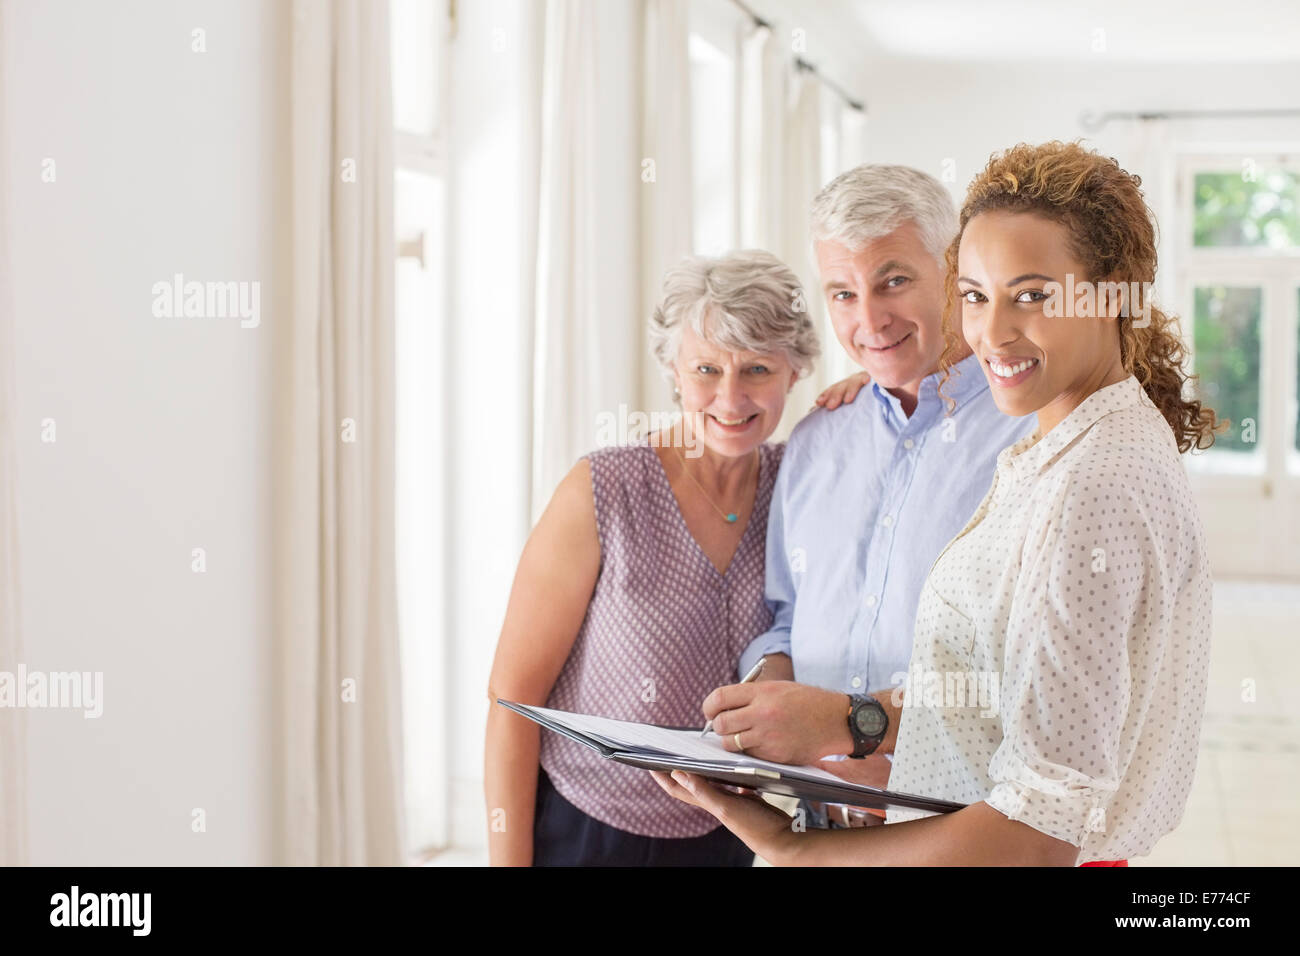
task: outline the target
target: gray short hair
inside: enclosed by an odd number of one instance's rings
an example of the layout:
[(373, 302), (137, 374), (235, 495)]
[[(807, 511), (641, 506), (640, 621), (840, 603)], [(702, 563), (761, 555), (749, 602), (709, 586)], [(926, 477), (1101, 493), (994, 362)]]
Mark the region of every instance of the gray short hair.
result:
[(908, 221), (915, 223), (925, 246), (943, 269), (946, 249), (957, 234), (959, 225), (954, 201), (945, 187), (933, 176), (906, 166), (865, 163), (840, 175), (823, 187), (813, 201), (811, 211), (811, 234), (813, 242), (828, 240), (836, 242), (855, 252), (872, 240), (888, 234)]
[(809, 371), (820, 352), (816, 331), (810, 317), (804, 292), (796, 274), (778, 258), (763, 250), (741, 250), (719, 257), (688, 256), (666, 274), (661, 298), (650, 321), (653, 354), (670, 379), (680, 345), (683, 326), (691, 328), (695, 334), (727, 350), (763, 353), (783, 352), (800, 377)]

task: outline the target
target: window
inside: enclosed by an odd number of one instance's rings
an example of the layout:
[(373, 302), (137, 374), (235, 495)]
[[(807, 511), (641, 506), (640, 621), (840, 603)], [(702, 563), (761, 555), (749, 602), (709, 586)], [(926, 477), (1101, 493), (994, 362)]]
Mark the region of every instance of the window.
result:
[(446, 606), (443, 546), (447, 517), (447, 495), (436, 447), (449, 411), (441, 388), (447, 379), (440, 366), (447, 354), (445, 284), (446, 162), (443, 126), (448, 9), (445, 0), (391, 0), (390, 15), (395, 151), (394, 192), (397, 259), (395, 264), (396, 546), (399, 645), (402, 675), (408, 849), (413, 856), (447, 844), (448, 715), (442, 712), (447, 696), (438, 691), (446, 683), (445, 627), (441, 612)]
[(1260, 173), (1247, 157), (1240, 172), (1197, 172), (1194, 177), (1194, 245), (1198, 248), (1249, 247), (1300, 251), (1300, 175), (1276, 167)]
[(1290, 416), (1294, 423), (1292, 445), (1290, 451), (1290, 470), (1294, 473), (1300, 473), (1300, 284), (1295, 288), (1294, 309), (1293, 313), (1297, 318), (1294, 324), (1295, 334), (1292, 340), (1294, 345), (1291, 355), (1293, 389), (1289, 410)]
[(691, 110), (693, 252), (718, 256), (735, 248), (738, 232), (736, 145), (737, 132), (736, 47), (740, 21), (728, 5), (704, 5), (691, 7), (689, 43)]
[(1182, 301), (1190, 307), (1190, 330), (1197, 395), (1231, 424), (1208, 453), (1193, 455), (1193, 467), (1201, 471), (1265, 477), (1265, 496), (1283, 475), (1300, 473), (1300, 421), (1296, 417), (1300, 385), (1297, 356), (1300, 345), (1300, 296), (1300, 155), (1227, 153), (1183, 157), (1179, 177), (1180, 234), (1177, 251)]
[(1250, 454), (1258, 453), (1257, 428), (1261, 404), (1260, 392), (1262, 352), (1260, 334), (1263, 298), (1260, 286), (1195, 285), (1193, 289), (1194, 345), (1197, 372), (1204, 397), (1220, 417), (1226, 417), (1234, 424), (1232, 430), (1218, 437), (1215, 447)]

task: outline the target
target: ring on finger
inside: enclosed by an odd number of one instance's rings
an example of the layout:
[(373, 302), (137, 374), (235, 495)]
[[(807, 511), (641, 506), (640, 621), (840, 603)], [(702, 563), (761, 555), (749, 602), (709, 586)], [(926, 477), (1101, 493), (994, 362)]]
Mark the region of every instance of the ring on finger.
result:
[(733, 739), (737, 748), (737, 750), (743, 752), (745, 748), (744, 749), (743, 745), (741, 741), (741, 736), (739, 732), (733, 734)]

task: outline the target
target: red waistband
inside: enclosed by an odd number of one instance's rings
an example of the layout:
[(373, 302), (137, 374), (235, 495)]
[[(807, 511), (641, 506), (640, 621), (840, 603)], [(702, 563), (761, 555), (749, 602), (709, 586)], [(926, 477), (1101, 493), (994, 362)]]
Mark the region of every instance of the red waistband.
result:
[(1092, 861), (1079, 864), (1082, 867), (1094, 866), (1103, 867), (1126, 867), (1129, 865), (1127, 860), (1118, 860), (1116, 861)]

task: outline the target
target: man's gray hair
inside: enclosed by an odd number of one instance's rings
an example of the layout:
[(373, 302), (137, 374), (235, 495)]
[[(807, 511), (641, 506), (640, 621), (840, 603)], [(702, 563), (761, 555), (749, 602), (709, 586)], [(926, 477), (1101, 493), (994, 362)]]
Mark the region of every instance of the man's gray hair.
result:
[(886, 235), (908, 221), (915, 223), (923, 243), (943, 269), (946, 249), (958, 233), (959, 222), (953, 199), (945, 187), (933, 176), (906, 166), (865, 163), (840, 175), (825, 185), (813, 200), (811, 211), (811, 236), (814, 243), (826, 240), (837, 242), (854, 252), (860, 251), (869, 241)]
[(800, 376), (810, 371), (820, 349), (803, 290), (796, 274), (776, 256), (761, 250), (741, 250), (719, 257), (689, 256), (666, 273), (661, 299), (650, 322), (653, 353), (670, 380), (685, 326), (691, 328), (696, 335), (727, 350), (765, 354), (783, 353)]

